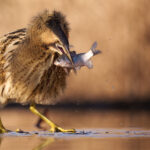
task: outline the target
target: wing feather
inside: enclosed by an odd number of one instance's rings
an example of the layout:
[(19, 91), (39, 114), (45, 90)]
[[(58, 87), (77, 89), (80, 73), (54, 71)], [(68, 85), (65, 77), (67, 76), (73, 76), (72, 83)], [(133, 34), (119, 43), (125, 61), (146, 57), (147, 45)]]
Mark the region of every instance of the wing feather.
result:
[(2, 84), (4, 82), (5, 78), (5, 74), (4, 69), (6, 66), (5, 61), (7, 58), (4, 59), (4, 57), (9, 56), (11, 56), (7, 54), (10, 53), (14, 51), (18, 46), (21, 42), (22, 43), (25, 38), (26, 34), (26, 30), (27, 29), (23, 28), (7, 34), (1, 37), (0, 38), (0, 84)]

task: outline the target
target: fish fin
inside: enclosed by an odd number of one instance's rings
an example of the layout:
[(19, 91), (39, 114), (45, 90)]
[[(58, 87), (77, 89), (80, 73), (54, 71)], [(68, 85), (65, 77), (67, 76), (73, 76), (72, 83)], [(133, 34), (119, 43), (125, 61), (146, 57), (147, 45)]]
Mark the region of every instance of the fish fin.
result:
[(91, 48), (91, 49), (93, 53), (93, 55), (97, 55), (98, 54), (102, 52), (100, 50), (96, 50), (97, 44), (96, 40), (92, 45)]
[(96, 41), (92, 44), (91, 49), (91, 50), (94, 49), (96, 49), (97, 45), (97, 42)]
[(94, 55), (96, 55), (100, 53), (103, 53), (99, 50), (94, 49), (93, 51), (92, 51)]
[(94, 68), (93, 67), (92, 61), (90, 60), (89, 60), (85, 62), (85, 66), (86, 66), (90, 69)]

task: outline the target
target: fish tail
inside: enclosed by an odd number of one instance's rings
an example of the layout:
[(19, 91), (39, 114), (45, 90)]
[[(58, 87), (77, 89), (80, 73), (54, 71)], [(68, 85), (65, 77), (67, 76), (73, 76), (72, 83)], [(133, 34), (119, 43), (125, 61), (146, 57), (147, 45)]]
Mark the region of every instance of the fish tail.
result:
[(93, 55), (97, 55), (98, 54), (102, 52), (100, 50), (96, 50), (97, 44), (96, 40), (92, 45), (91, 48), (92, 53), (93, 51)]

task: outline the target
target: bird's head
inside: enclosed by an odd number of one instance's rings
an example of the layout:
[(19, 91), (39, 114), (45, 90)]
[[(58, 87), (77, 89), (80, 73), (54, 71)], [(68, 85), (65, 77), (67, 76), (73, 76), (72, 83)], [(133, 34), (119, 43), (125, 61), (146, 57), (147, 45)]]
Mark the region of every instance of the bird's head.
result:
[(53, 13), (48, 13), (50, 12), (46, 10), (45, 11), (34, 18), (33, 19), (30, 26), (29, 27), (27, 33), (32, 43), (35, 43), (35, 45), (40, 45), (44, 51), (48, 52), (48, 53), (60, 55), (64, 54), (68, 57), (72, 64), (73, 62), (70, 54), (69, 45), (69, 40), (68, 42), (69, 34), (69, 26), (64, 15), (62, 15), (62, 13), (55, 11), (51, 12)]

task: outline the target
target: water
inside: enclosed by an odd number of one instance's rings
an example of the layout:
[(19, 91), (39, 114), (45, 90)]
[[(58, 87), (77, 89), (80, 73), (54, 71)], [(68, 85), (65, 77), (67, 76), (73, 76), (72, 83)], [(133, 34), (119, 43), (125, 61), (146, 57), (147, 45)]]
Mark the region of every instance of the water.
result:
[[(5, 134), (0, 137), (0, 150), (47, 150), (52, 149), (59, 150), (57, 149), (66, 150), (75, 150), (79, 149), (84, 150), (143, 150), (148, 150), (150, 146), (150, 119), (149, 121), (150, 111), (125, 111), (109, 110), (87, 109), (50, 109), (48, 116), (50, 118), (54, 121), (61, 126), (65, 128), (77, 128), (77, 134), (71, 134), (57, 133), (53, 134), (46, 131), (40, 131), (34, 126), (37, 121), (37, 117), (33, 114), (29, 112), (26, 108), (22, 107), (20, 108), (6, 108), (0, 111), (1, 116), (6, 128), (13, 130), (19, 127), (25, 131), (30, 131), (27, 133), (17, 133), (13, 132)], [(42, 124), (43, 127), (48, 128), (48, 126), (43, 123)]]

